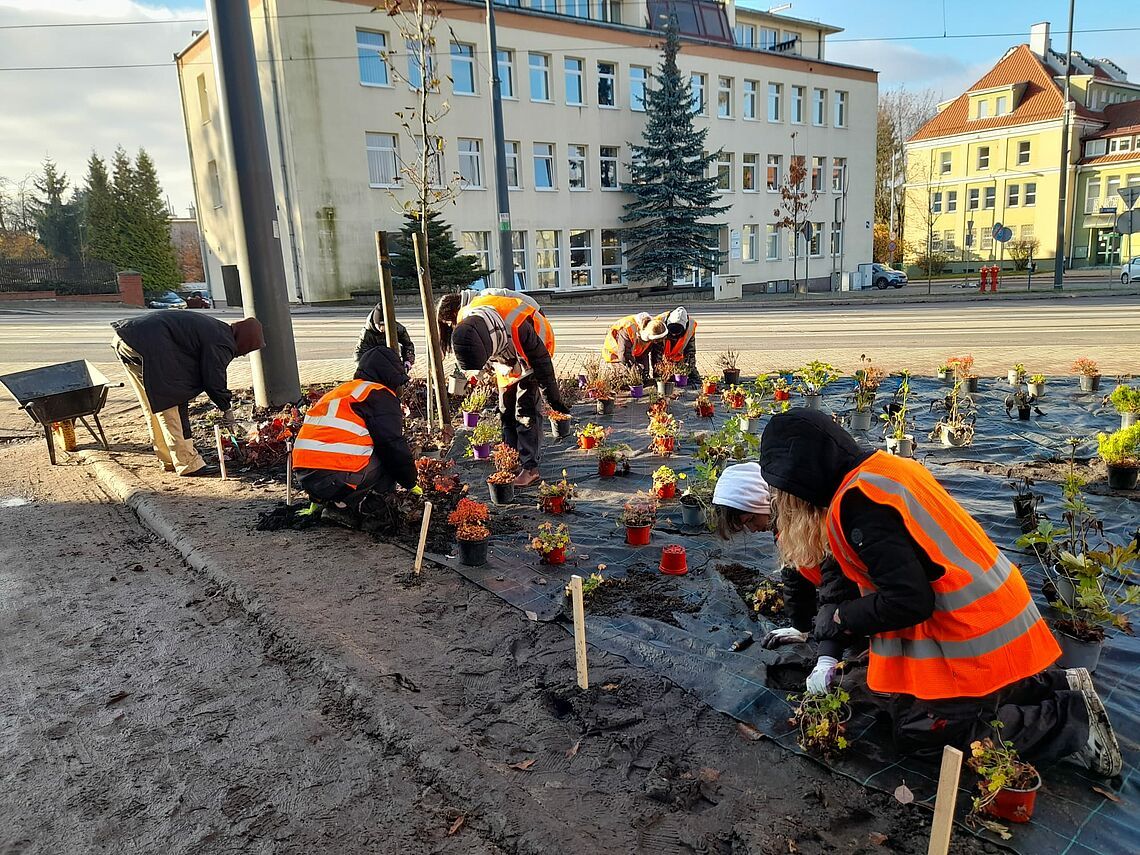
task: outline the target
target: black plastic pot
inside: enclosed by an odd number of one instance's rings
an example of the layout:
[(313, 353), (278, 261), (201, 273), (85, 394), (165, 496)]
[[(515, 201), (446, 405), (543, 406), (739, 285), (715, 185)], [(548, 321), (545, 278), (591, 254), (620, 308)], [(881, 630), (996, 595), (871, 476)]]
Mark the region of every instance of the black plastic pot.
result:
[(489, 541), (485, 539), (480, 541), (457, 540), (458, 548), (458, 555), (460, 563), (466, 566), (483, 566), (487, 560)]
[(488, 485), (491, 502), (496, 505), (505, 505), (513, 503), (515, 499), (515, 485), (512, 483), (501, 484), (488, 481)]
[(1079, 640), (1054, 628), (1054, 635), (1061, 649), (1061, 655), (1056, 664), (1059, 668), (1085, 668), (1091, 673), (1096, 670), (1103, 646), (1103, 641), (1088, 642)]
[(739, 381), (741, 373), (739, 369), (725, 369), (723, 372), (723, 380), (726, 385), (730, 385), (737, 384)]
[(561, 439), (566, 437), (570, 434), (571, 420), (567, 419), (555, 420), (549, 420), (552, 438), (557, 439)]
[(1018, 420), (1029, 421), (1031, 417), (1031, 407), (1018, 407)]
[(1116, 490), (1133, 490), (1137, 488), (1138, 476), (1140, 476), (1140, 468), (1128, 466), (1123, 466), (1108, 464), (1108, 483), (1110, 488)]
[(967, 391), (973, 393), (978, 391), (979, 378), (975, 376), (966, 378), (966, 387)]
[(1013, 498), (1013, 503), (1015, 518), (1020, 522), (1033, 518), (1035, 514), (1035, 509), (1037, 501), (1035, 496), (1027, 496), (1015, 495)]
[(674, 390), (674, 383), (670, 380), (658, 380), (656, 385), (657, 385), (658, 394), (661, 396), (671, 395)]
[(703, 527), (706, 523), (706, 517), (705, 510), (694, 498), (683, 496), (680, 501), (682, 514), (682, 521), (685, 526), (698, 526)]
[(596, 401), (596, 411), (598, 415), (611, 415), (614, 411), (614, 399), (600, 399)]

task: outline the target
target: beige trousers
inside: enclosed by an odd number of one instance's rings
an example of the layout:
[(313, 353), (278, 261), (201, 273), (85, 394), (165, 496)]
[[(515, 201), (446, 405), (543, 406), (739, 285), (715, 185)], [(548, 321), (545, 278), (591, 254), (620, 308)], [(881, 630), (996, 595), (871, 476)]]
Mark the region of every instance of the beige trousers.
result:
[(116, 334), (112, 341), (112, 345), (123, 364), (129, 381), (146, 416), (153, 447), (164, 469), (182, 475), (190, 474), (206, 466), (206, 462), (196, 450), (191, 439), (185, 435), (179, 408), (175, 407), (156, 412), (152, 409), (144, 387), (142, 357)]

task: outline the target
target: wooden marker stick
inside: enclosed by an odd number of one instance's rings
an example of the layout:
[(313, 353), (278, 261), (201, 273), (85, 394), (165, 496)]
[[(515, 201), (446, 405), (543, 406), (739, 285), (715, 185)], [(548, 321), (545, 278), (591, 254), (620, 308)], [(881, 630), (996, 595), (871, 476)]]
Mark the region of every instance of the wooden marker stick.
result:
[(286, 502), (288, 507), (292, 507), (293, 495), (293, 460), (292, 456), (293, 446), (290, 441), (287, 449), (286, 472)]
[(943, 754), (937, 792), (931, 836), (927, 855), (947, 855), (951, 839), (963, 753), (959, 749), (945, 745)]
[(573, 613), (575, 655), (578, 686), (582, 689), (588, 689), (588, 672), (583, 593), (583, 578), (578, 575), (571, 575), (571, 593)]
[(414, 574), (419, 575), (421, 570), (426, 542), (433, 506), (430, 501), (425, 501), (423, 516), (414, 567)]
[(222, 437), (220, 425), (214, 424), (214, 432), (218, 457), (221, 479), (227, 480), (226, 464), (224, 456)]

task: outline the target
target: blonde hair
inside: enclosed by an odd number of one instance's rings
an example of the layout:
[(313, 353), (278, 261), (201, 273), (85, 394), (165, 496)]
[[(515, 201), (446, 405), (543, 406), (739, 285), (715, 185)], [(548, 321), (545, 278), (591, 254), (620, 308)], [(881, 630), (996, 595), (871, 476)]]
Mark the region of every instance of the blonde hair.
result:
[(771, 502), (775, 513), (778, 532), (777, 545), (780, 561), (785, 565), (800, 567), (817, 566), (831, 553), (827, 533), (827, 509), (818, 507), (804, 500), (778, 489), (773, 489)]

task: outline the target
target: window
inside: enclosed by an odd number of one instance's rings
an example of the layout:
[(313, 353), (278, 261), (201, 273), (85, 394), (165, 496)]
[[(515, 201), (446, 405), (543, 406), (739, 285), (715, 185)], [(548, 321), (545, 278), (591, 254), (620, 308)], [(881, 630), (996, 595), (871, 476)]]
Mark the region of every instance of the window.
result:
[(964, 233), (964, 239), (963, 246), (968, 249), (973, 248), (976, 244), (976, 234), (975, 229), (967, 227)]
[(621, 241), (621, 231), (614, 229), (601, 229), (601, 285), (620, 285), (622, 281), (623, 263), (623, 257)]
[(1018, 145), (1018, 150), (1017, 161), (1018, 165), (1024, 165), (1030, 163), (1031, 149), (1031, 141), (1021, 141)]
[(954, 190), (947, 192), (946, 203), (946, 210), (948, 213), (957, 212), (958, 191)]
[(1021, 229), (1020, 233), (1022, 241), (1028, 241), (1034, 238), (1034, 224), (1025, 224), (1020, 227)]
[(737, 24), (734, 29), (736, 44), (740, 46), (751, 47), (755, 46), (756, 28), (752, 25), (747, 25)]
[(1024, 206), (1031, 206), (1035, 205), (1036, 197), (1036, 182), (1029, 182), (1025, 184), (1024, 199)]
[(947, 174), (951, 172), (952, 168), (952, 152), (947, 151), (940, 154), (940, 168), (941, 174)]
[(481, 140), (477, 139), (459, 138), (458, 142), (459, 158), (459, 166), (461, 185), (464, 189), (483, 189), (483, 175), (481, 151)]
[[(461, 232), (461, 238), (462, 254), (474, 257), (477, 261), (477, 270), (491, 270), (490, 241), (490, 236), (488, 232)], [(482, 280), (485, 288), (488, 283), (485, 275)]]
[(793, 86), (791, 89), (791, 109), (790, 122), (798, 124), (802, 124), (805, 120), (804, 112), (805, 104), (806, 88), (802, 86)]
[(799, 55), (800, 51), (799, 43), (801, 39), (801, 35), (799, 32), (787, 30), (783, 31), (781, 41), (785, 43), (791, 42), (794, 46), (794, 52)]
[(528, 57), (530, 84), (530, 100), (543, 102), (550, 101), (550, 80), (549, 57), (543, 54), (530, 53)]
[(832, 191), (838, 193), (844, 192), (846, 185), (846, 171), (847, 159), (844, 157), (833, 157), (832, 180)]
[(759, 33), (758, 46), (763, 49), (770, 50), (774, 48), (778, 41), (778, 31), (773, 28), (760, 27)]
[(1121, 181), (1120, 175), (1108, 178), (1106, 186), (1105, 203), (1105, 207), (1110, 207), (1116, 210), (1119, 189)]
[(541, 289), (557, 289), (560, 284), (560, 232), (556, 230), (535, 230), (535, 236), (536, 258), (535, 273), (536, 286)]
[(818, 193), (824, 191), (824, 174), (826, 167), (826, 157), (812, 157), (811, 164), (811, 191)]
[(941, 252), (942, 248), (942, 233), (939, 231), (933, 231), (930, 236), (930, 247), (932, 252)]
[(703, 115), (706, 114), (706, 79), (705, 75), (697, 73), (692, 73), (690, 79), (691, 101), (691, 106), (694, 113)]
[(803, 171), (804, 178), (797, 182), (798, 187), (802, 188), (808, 174), (806, 166), (806, 157), (803, 155), (794, 155), (791, 159), (791, 164)]
[(989, 104), (988, 100), (979, 100), (977, 104), (977, 119), (981, 119), (988, 118), (989, 114)]
[(648, 78), (648, 68), (639, 66), (630, 66), (630, 107), (632, 111), (645, 112), (645, 97)]
[(826, 122), (827, 96), (827, 89), (817, 88), (813, 88), (813, 124), (817, 126), (824, 126)]
[(1020, 184), (1011, 184), (1007, 186), (1007, 194), (1006, 207), (1018, 207), (1020, 200)]
[(968, 189), (968, 199), (967, 210), (973, 211), (979, 209), (980, 192), (978, 188)]
[(757, 183), (758, 155), (754, 153), (744, 153), (742, 156), (742, 177), (741, 188), (742, 192), (756, 192), (758, 189)]
[(757, 119), (757, 91), (758, 85), (757, 81), (749, 80), (745, 80), (743, 84), (743, 112), (742, 114), (744, 119)]
[(834, 94), (833, 104), (834, 112), (834, 127), (839, 128), (846, 127), (847, 111), (847, 92), (837, 90)]
[(570, 274), (572, 287), (588, 287), (592, 285), (592, 230), (586, 229), (573, 229), (569, 231), (570, 241)]
[(534, 171), (535, 177), (535, 190), (550, 190), (555, 188), (554, 153), (554, 144), (542, 143), (534, 143), (533, 148)]
[(984, 203), (983, 207), (986, 209), (992, 209), (995, 207), (996, 197), (996, 187), (985, 187), (984, 198)]
[(451, 70), (454, 94), (476, 95), (475, 75), (474, 46), (470, 44), (452, 43), (451, 48)]
[(718, 95), (717, 114), (719, 118), (732, 118), (733, 93), (734, 85), (733, 78), (720, 76), (718, 79)]
[(991, 229), (982, 228), (982, 238), (981, 247), (983, 254), (993, 255), (992, 254), (994, 240)]
[[(432, 188), (442, 188), (444, 179), (444, 170), (442, 138), (434, 136), (429, 138), (428, 149), (428, 161), (429, 183)], [(416, 149), (417, 157), (423, 153), (423, 137), (416, 137)]]
[(505, 141), (505, 154), (507, 177), (507, 183), (508, 189), (522, 189), (521, 176), (519, 163), (520, 145), (518, 141)]
[(1090, 140), (1085, 143), (1085, 156), (1088, 157), (1105, 155), (1107, 149), (1105, 140), (1102, 139), (1098, 140)]
[(511, 237), (513, 265), (516, 283), (524, 289), (528, 288), (527, 281), (527, 244), (525, 231), (512, 231)]
[[(423, 83), (424, 76), (420, 61), (420, 43), (408, 39), (405, 43), (408, 70), (407, 81), (412, 90), (419, 90)], [(426, 55), (427, 76), (429, 80), (429, 86), (434, 86), (434, 59), (429, 50)]]
[(944, 235), (943, 247), (946, 252), (953, 252), (956, 248), (956, 233), (952, 230), (945, 230)]
[(208, 92), (206, 85), (205, 74), (198, 74), (196, 82), (201, 124), (206, 124), (210, 122), (210, 112)]
[(530, 5), (531, 7), (542, 11), (554, 13), (558, 12), (557, 5), (557, 0), (530, 0)]
[[(356, 32), (359, 78), (361, 84), (371, 86), (390, 86), (389, 70), (385, 56), (387, 48), (387, 39), (385, 33), (357, 29)], [(199, 75), (200, 95), (204, 92), (204, 77)]]
[(782, 84), (778, 83), (768, 83), (768, 112), (767, 114), (769, 122), (781, 122), (781, 108)]
[(515, 95), (514, 80), (514, 54), (511, 50), (497, 49), (497, 71), (499, 79), (499, 93), (501, 98), (513, 99)]
[(1006, 114), (1009, 112), (1008, 107), (1008, 96), (999, 96), (996, 98), (995, 111), (995, 116), (1001, 116)]
[(814, 222), (812, 225), (812, 234), (809, 247), (809, 252), (812, 257), (822, 257), (822, 236), (824, 232), (824, 222)]
[(718, 190), (722, 192), (731, 192), (733, 189), (734, 154), (730, 152), (720, 152), (717, 157), (716, 163), (717, 185)]
[(216, 160), (210, 160), (207, 166), (210, 192), (212, 207), (217, 208), (222, 207), (222, 194), (220, 178)]
[(770, 192), (778, 192), (782, 175), (782, 156), (770, 154), (767, 156), (766, 173), (766, 189)]
[(566, 15), (582, 18), (589, 18), (589, 0), (564, 0), (564, 7)]
[(989, 146), (979, 146), (977, 153), (977, 170), (985, 170), (989, 168), (990, 154), (990, 150)]
[(843, 251), (843, 223), (840, 221), (833, 221), (831, 233), (831, 255), (836, 256), (841, 255)]
[(777, 226), (773, 224), (766, 225), (766, 260), (771, 261), (779, 260), (780, 252), (779, 231)]
[(394, 187), (399, 185), (399, 173), (397, 139), (394, 134), (366, 133), (366, 149), (370, 187)]
[(609, 107), (616, 107), (616, 64), (602, 61), (597, 63), (598, 84), (598, 106)]
[(741, 258), (743, 262), (754, 262), (758, 260), (758, 226), (755, 224), (744, 224), (743, 229), (741, 247)]
[(588, 190), (586, 173), (587, 153), (587, 145), (570, 144), (568, 148), (568, 185), (570, 190)]
[(602, 190), (615, 190), (620, 189), (618, 173), (619, 155), (619, 146), (600, 146), (600, 185)]
[(566, 105), (584, 105), (584, 60), (575, 58), (566, 58), (564, 62), (565, 78), (565, 95)]
[(937, 214), (942, 212), (943, 202), (943, 193), (939, 191), (931, 193), (930, 208), (930, 212)]

